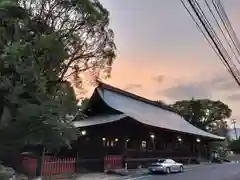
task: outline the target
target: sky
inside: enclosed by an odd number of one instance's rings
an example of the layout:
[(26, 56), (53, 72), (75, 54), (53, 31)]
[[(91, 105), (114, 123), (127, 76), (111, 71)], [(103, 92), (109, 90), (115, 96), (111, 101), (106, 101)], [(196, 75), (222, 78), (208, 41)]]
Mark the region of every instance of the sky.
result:
[[(238, 108), (240, 104), (240, 95), (239, 88), (209, 45), (195, 25), (179, 0), (100, 0), (104, 7), (108, 9), (110, 13), (110, 26), (113, 30), (115, 34), (115, 40), (117, 48), (117, 57), (114, 63), (111, 78), (106, 82), (112, 85), (153, 100), (162, 100), (167, 103), (172, 103), (177, 100), (196, 98), (209, 98), (213, 100), (220, 100), (228, 105), (233, 111), (232, 117), (237, 119), (237, 126), (240, 127), (240, 112)], [(224, 6), (236, 32), (240, 36), (239, 12), (237, 12), (240, 6), (240, 0), (224, 0)]]

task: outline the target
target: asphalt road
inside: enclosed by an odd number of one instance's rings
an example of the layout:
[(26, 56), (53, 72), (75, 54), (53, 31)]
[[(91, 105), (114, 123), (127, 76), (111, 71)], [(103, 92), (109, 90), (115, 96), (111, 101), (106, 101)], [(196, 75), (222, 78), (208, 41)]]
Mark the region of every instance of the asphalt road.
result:
[(240, 180), (240, 163), (236, 164), (238, 163), (232, 164), (227, 163), (223, 164), (211, 165), (194, 168), (183, 173), (179, 173), (167, 175), (148, 175), (144, 177), (134, 178), (132, 180), (180, 180)]

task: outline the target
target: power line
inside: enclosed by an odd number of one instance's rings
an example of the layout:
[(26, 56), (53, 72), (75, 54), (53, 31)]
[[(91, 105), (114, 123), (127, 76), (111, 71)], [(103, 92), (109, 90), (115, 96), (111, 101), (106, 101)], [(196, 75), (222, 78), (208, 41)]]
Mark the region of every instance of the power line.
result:
[(236, 48), (238, 51), (239, 53), (240, 49), (240, 43), (238, 38), (234, 30), (228, 17), (226, 13), (220, 0), (218, 0), (218, 4), (225, 20), (228, 25), (228, 26), (230, 29), (230, 30), (232, 33), (234, 41), (236, 44)]
[(191, 17), (192, 19), (195, 23), (199, 30), (200, 30), (204, 37), (207, 41), (211, 48), (212, 48), (219, 58), (219, 59), (223, 59), (222, 58), (216, 50), (216, 49), (207, 36), (204, 32), (204, 31), (198, 23), (196, 19), (195, 19), (193, 15), (189, 10), (183, 1), (184, 0), (180, 0), (183, 5)]
[(237, 75), (236, 77), (234, 73), (233, 77), (234, 75), (236, 78), (240, 77), (240, 73), (236, 66), (232, 61), (232, 60), (226, 49), (217, 35), (209, 20), (207, 18), (204, 12), (197, 1), (195, 0), (193, 5), (195, 5), (195, 9), (203, 19), (202, 19), (206, 25), (206, 29), (207, 27), (209, 31), (214, 40), (216, 40), (216, 44), (217, 44), (220, 49), (221, 47), (221, 52), (226, 56), (224, 56), (229, 66), (233, 66), (231, 68), (232, 71), (236, 71)]
[(195, 22), (196, 25), (203, 35), (207, 41), (210, 46), (214, 51), (218, 57), (222, 62), (229, 72), (230, 74), (231, 72), (229, 68), (228, 69), (226, 62), (224, 62), (224, 61), (219, 53), (216, 49), (213, 44), (204, 31), (198, 23), (196, 19), (195, 19), (193, 15), (190, 11), (186, 5), (183, 0), (180, 0), (182, 4), (189, 14), (194, 22)]
[[(214, 49), (217, 51), (217, 56), (218, 54), (221, 58), (220, 59), (238, 84), (240, 87), (240, 82), (238, 78), (240, 77), (240, 75), (239, 71), (234, 63), (233, 63), (231, 58), (227, 51), (224, 47), (216, 33), (207, 18), (197, 1), (192, 0), (188, 0), (188, 2), (192, 10), (193, 10), (201, 24), (206, 33), (205, 35), (206, 35), (207, 33), (208, 37), (210, 37), (205, 39), (209, 39), (210, 38), (211, 41), (215, 47)], [(187, 9), (189, 13), (190, 12), (185, 3), (181, 0), (182, 4), (184, 4), (185, 9)], [(237, 73), (237, 77), (236, 75)]]
[(229, 36), (231, 40), (239, 55), (240, 55), (240, 51), (239, 49), (240, 45), (238, 45), (237, 46), (237, 41), (238, 43), (239, 44), (238, 38), (236, 36), (235, 32), (232, 27), (230, 22), (226, 14), (224, 9), (221, 4), (219, 0), (219, 4), (217, 5), (214, 0), (212, 0), (214, 7), (215, 8), (217, 13), (219, 16), (221, 21)]
[(203, 23), (206, 23), (206, 26), (211, 34), (212, 34), (213, 38), (218, 42), (216, 42), (224, 52), (224, 54), (228, 56), (229, 59), (230, 57), (227, 52), (227, 51), (224, 47), (217, 35), (215, 31), (211, 25), (205, 14), (201, 8), (198, 2), (196, 1), (195, 0), (195, 4), (197, 8), (196, 9), (196, 10), (203, 19), (201, 19), (205, 22)]
[(234, 55), (236, 60), (237, 60), (238, 63), (240, 63), (240, 61), (237, 56), (232, 46), (226, 36), (221, 26), (218, 21), (216, 16), (215, 15), (208, 2), (206, 1), (208, 0), (204, 0), (206, 5), (207, 5), (207, 7), (209, 11), (213, 17), (213, 18), (222, 34), (224, 38), (231, 50)]
[[(200, 10), (204, 16), (205, 20), (206, 18), (207, 25), (212, 29), (210, 30), (214, 31), (214, 35), (213, 36), (216, 40), (217, 38), (217, 44), (221, 46), (219, 47), (222, 48), (222, 52), (226, 55), (226, 59), (228, 63), (231, 67), (231, 69), (234, 73), (234, 75), (233, 76), (237, 78), (239, 78), (240, 77), (240, 73), (238, 69), (234, 63), (233, 63), (232, 59), (228, 53), (226, 49), (221, 42), (221, 41), (218, 37), (211, 25), (204, 14), (204, 13), (199, 5), (199, 3), (195, 0), (195, 2)], [(236, 55), (237, 61), (239, 61), (237, 57)], [(228, 40), (227, 41), (226, 39), (227, 43), (229, 43)], [(230, 33), (229, 36), (231, 36)], [(219, 24), (218, 22), (217, 24)], [(206, 0), (205, 1), (206, 3)], [(224, 33), (223, 34), (224, 36)], [(232, 38), (231, 39), (232, 41)], [(234, 50), (233, 51), (234, 53)], [(238, 74), (235, 74), (236, 73)]]

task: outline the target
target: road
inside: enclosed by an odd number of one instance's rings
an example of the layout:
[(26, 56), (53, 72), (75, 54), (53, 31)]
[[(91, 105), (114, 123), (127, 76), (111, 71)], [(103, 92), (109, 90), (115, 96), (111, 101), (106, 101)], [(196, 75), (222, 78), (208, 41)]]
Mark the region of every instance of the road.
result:
[(224, 164), (211, 165), (194, 168), (183, 173), (172, 174), (168, 175), (147, 175), (144, 177), (134, 178), (128, 180), (160, 180), (158, 179), (165, 180), (240, 180), (240, 162), (238, 165), (237, 163), (233, 164), (226, 163)]

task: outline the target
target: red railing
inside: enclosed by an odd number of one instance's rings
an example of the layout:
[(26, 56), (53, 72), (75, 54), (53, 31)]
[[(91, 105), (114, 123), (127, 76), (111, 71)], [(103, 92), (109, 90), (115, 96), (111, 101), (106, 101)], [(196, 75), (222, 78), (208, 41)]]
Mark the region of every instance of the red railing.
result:
[(119, 169), (123, 168), (123, 165), (122, 156), (118, 155), (109, 155), (105, 157), (104, 160), (104, 169), (105, 171), (110, 170)]
[(37, 158), (30, 157), (24, 156), (22, 159), (22, 171), (28, 175), (28, 176), (33, 177), (37, 176), (37, 171), (38, 165), (40, 165), (42, 166), (38, 168), (41, 169), (41, 175), (42, 177), (46, 177), (58, 174), (64, 173), (75, 173), (76, 167), (76, 159), (74, 158), (59, 158), (48, 156), (45, 157), (43, 162), (41, 163), (43, 164), (38, 163), (38, 162)]
[(34, 176), (36, 175), (37, 165), (38, 163), (36, 158), (28, 157), (23, 157), (22, 162), (22, 171), (25, 173), (30, 176)]
[(75, 173), (76, 167), (76, 159), (74, 158), (58, 158), (50, 157), (52, 158), (47, 157), (49, 158), (45, 158), (44, 162), (42, 164), (42, 169), (41, 174), (43, 177), (48, 176), (64, 173)]

